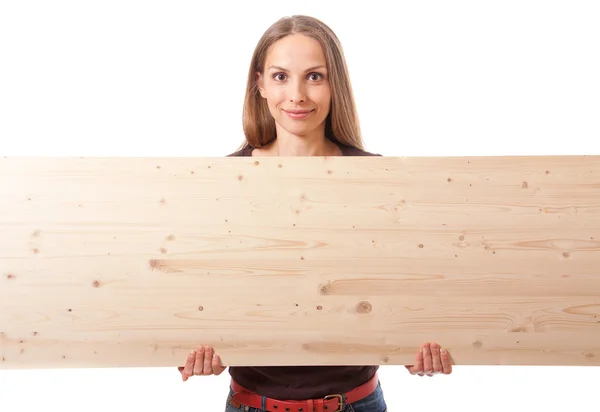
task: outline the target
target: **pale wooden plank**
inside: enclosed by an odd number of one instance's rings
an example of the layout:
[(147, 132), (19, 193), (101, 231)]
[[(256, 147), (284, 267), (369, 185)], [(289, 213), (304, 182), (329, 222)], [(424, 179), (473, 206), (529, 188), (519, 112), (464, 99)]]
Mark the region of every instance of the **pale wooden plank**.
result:
[(36, 368), (180, 365), (189, 350), (200, 344), (214, 344), (227, 365), (410, 364), (419, 346), (428, 339), (449, 348), (456, 364), (600, 365), (600, 156), (542, 156), (538, 157), (387, 158), (0, 158), (0, 368)]

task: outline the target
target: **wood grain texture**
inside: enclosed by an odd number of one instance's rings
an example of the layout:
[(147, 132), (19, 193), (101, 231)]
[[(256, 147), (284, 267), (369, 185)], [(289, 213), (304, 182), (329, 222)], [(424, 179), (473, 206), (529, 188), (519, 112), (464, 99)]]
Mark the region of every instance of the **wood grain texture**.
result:
[(201, 344), (213, 345), (227, 365), (293, 365), (410, 364), (423, 341), (436, 341), (450, 350), (455, 364), (566, 365), (600, 365), (600, 156), (543, 156), (537, 157), (401, 158), (395, 157), (267, 158), (0, 158), (0, 368), (181, 366), (189, 350)]

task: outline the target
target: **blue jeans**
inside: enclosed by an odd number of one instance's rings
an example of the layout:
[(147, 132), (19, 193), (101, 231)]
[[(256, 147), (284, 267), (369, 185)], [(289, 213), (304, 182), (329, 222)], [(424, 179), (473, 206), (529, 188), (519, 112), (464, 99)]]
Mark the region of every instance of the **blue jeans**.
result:
[[(356, 402), (346, 405), (342, 412), (387, 412), (387, 408), (382, 389), (379, 382), (375, 390), (375, 391), (368, 396)], [(242, 405), (243, 406), (236, 407), (229, 402), (230, 398), (233, 393), (230, 388), (229, 395), (227, 401), (225, 412), (275, 412), (273, 411), (266, 411), (262, 409), (258, 409)]]

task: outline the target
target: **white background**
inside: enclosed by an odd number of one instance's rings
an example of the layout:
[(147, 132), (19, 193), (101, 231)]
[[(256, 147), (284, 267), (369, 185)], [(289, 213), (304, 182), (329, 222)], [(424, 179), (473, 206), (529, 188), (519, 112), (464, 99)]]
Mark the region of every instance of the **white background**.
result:
[[(368, 150), (390, 156), (443, 155), (600, 154), (600, 8), (595, 1), (481, 1), (349, 2), (345, 1), (299, 2), (263, 1), (201, 5), (201, 1), (4, 1), (0, 2), (0, 155), (169, 156), (223, 156), (234, 151), (242, 141), (241, 112), (248, 66), (252, 51), (262, 32), (279, 17), (292, 14), (310, 14), (327, 22), (341, 39), (346, 52)], [(175, 367), (132, 369), (0, 371), (0, 411), (160, 411), (169, 410), (222, 412), (228, 384), (228, 372), (218, 377), (196, 377), (183, 384)], [(421, 410), (498, 411), (563, 411), (598, 410), (599, 368), (537, 367), (471, 367), (458, 365), (451, 376), (424, 378), (410, 376), (402, 367), (384, 366), (380, 374), (390, 411)]]

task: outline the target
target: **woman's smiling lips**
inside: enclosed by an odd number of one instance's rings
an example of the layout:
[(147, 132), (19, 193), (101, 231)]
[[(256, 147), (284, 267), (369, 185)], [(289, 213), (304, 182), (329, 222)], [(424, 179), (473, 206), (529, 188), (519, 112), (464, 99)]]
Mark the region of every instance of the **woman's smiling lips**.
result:
[(284, 110), (286, 109), (282, 110), (291, 118), (296, 119), (303, 119), (309, 116), (312, 112), (312, 110)]

